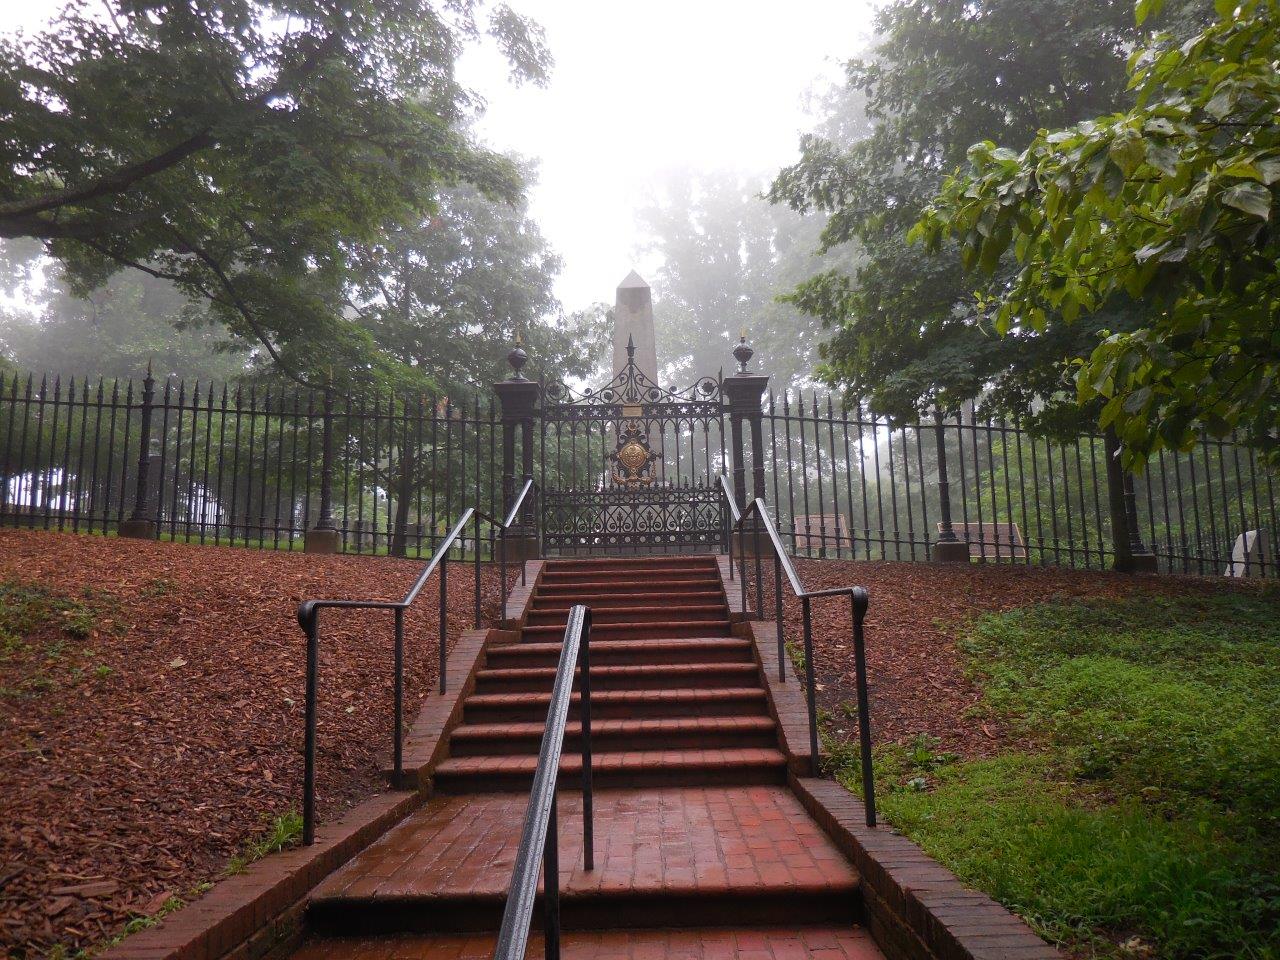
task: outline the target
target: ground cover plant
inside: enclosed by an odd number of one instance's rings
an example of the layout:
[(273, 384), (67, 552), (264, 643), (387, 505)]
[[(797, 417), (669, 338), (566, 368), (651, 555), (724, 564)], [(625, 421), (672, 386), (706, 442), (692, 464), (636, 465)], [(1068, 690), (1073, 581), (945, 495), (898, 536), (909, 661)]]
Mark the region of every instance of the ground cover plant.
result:
[[(305, 646), (292, 614), (300, 599), (319, 596), (400, 597), (422, 563), (383, 557), (329, 557), (4, 529), (0, 534), (0, 824), (0, 949), (6, 956), (28, 958), (95, 952), (192, 901), (218, 879), (298, 840)], [(328, 819), (383, 788), (381, 770), (391, 737), (391, 630), (387, 616), (334, 613), (325, 619), (318, 763), (319, 814)], [(407, 716), (411, 718), (435, 677), (437, 605), (433, 597), (406, 615)], [(471, 626), (473, 592), (470, 576), (454, 576), (448, 586), (451, 634)], [(498, 578), (484, 570), (485, 610), (496, 610)]]
[[(877, 750), (877, 777), (883, 816), (967, 881), (991, 894), (1029, 920), (1041, 933), (1081, 956), (1217, 957), (1271, 958), (1280, 954), (1280, 744), (1274, 735), (1280, 716), (1280, 593), (1263, 590), (1216, 591), (1202, 581), (1179, 593), (1069, 599), (983, 615), (958, 629), (958, 651), (982, 697), (963, 713), (979, 750), (952, 750), (927, 733), (886, 743)], [(859, 777), (850, 738), (830, 737), (838, 775), (853, 789)], [(834, 712), (827, 727), (834, 734), (841, 721)], [(995, 742), (978, 732), (1000, 730)]]

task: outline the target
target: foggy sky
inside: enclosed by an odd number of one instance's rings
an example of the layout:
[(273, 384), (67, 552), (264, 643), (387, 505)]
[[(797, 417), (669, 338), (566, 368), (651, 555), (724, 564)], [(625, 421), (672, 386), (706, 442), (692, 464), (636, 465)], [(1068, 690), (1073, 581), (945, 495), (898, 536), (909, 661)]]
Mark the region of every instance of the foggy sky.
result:
[[(516, 151), (540, 162), (540, 183), (532, 190), (532, 214), (566, 265), (556, 289), (567, 310), (613, 299), (614, 287), (633, 265), (651, 280), (654, 264), (638, 256), (634, 212), (665, 171), (681, 168), (755, 173), (775, 170), (796, 157), (798, 135), (813, 122), (804, 112), (804, 94), (840, 77), (839, 62), (855, 54), (870, 31), (873, 0), (792, 0), (786, 3), (734, 0), (594, 0), (513, 0), (512, 6), (543, 24), (556, 64), (548, 88), (514, 87), (507, 81), (508, 67), (491, 45), (468, 52), (461, 65), (463, 80), (489, 101), (478, 130), (494, 148)], [(60, 0), (0, 4), (0, 32), (36, 28), (63, 6)]]
[(506, 67), (492, 50), (469, 52), (462, 65), (464, 81), (486, 93), (490, 107), (479, 128), (493, 146), (541, 158), (540, 182), (532, 192), (532, 214), (566, 263), (556, 289), (567, 310), (613, 299), (614, 288), (633, 265), (652, 282), (653, 264), (633, 255), (638, 244), (633, 214), (663, 171), (684, 167), (697, 170), (772, 171), (796, 158), (798, 135), (813, 124), (804, 111), (804, 93), (840, 77), (840, 62), (854, 56), (871, 30), (871, 0), (794, 0), (784, 3), (719, 0), (650, 0), (634, 3), (551, 0), (521, 0), (511, 5), (542, 23), (557, 63), (548, 89), (514, 88), (504, 82)]

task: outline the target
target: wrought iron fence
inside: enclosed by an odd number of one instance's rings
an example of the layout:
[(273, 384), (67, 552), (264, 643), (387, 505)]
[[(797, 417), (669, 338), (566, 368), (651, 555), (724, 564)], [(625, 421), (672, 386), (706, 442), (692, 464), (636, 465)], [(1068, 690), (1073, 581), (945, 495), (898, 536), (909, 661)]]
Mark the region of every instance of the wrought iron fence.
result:
[[(113, 531), (132, 514), (139, 486), (145, 488), (144, 512), (162, 538), (290, 550), (301, 549), (305, 531), (313, 526), (320, 510), (325, 404), (321, 393), (164, 382), (160, 384), (13, 378), (0, 390), (0, 426), (5, 440), (0, 468), (0, 524), (78, 531)], [(405, 399), (372, 394), (334, 398), (329, 414), (332, 442), (331, 514), (344, 552), (418, 555), (433, 552), (463, 508), (481, 502), (492, 516), (501, 497), (497, 452), (502, 427), (492, 401), (458, 404), (444, 398)], [(494, 531), (486, 524), (479, 541), (464, 537), (462, 551), (493, 554)]]
[[(812, 393), (769, 394), (765, 409), (763, 454), (767, 491), (782, 537), (796, 555), (883, 560), (930, 560), (939, 531), (945, 489), (953, 528), (974, 560), (1110, 569), (1115, 557), (1104, 437), (1086, 433), (1066, 443), (1046, 440), (1010, 424), (980, 419), (969, 410), (937, 422), (896, 426), (844, 410), (835, 396)], [(1154, 553), (1162, 572), (1223, 575), (1230, 566), (1237, 575), (1278, 576), (1275, 548), (1280, 510), (1275, 478), (1254, 450), (1229, 442), (1205, 439), (1189, 452), (1158, 454), (1143, 473), (1128, 480), (1134, 524), (1141, 545)]]
[[(0, 524), (81, 531), (114, 531), (137, 511), (154, 521), (157, 537), (297, 550), (321, 513), (325, 396), (304, 391), (159, 382), (34, 379), (24, 375), (0, 380)], [(933, 557), (945, 495), (955, 533), (975, 561), (1108, 569), (1116, 557), (1105, 441), (1087, 434), (1066, 443), (1046, 441), (1012, 425), (975, 419), (970, 410), (936, 423), (892, 425), (843, 408), (838, 397), (806, 391), (765, 396), (759, 469), (780, 537), (796, 556), (925, 561)], [(334, 396), (329, 407), (331, 513), (341, 549), (356, 553), (430, 554), (467, 505), (500, 516), (513, 488), (530, 475), (550, 494), (543, 510), (562, 510), (561, 494), (608, 512), (619, 427), (607, 417), (545, 417), (526, 433), (515, 431), (512, 461), (504, 468), (503, 412), (479, 389), (465, 403), (431, 397)], [(1275, 548), (1280, 530), (1277, 480), (1252, 449), (1206, 439), (1189, 452), (1159, 454), (1129, 485), (1130, 536), (1154, 554), (1162, 572), (1280, 576)], [(726, 416), (698, 412), (649, 424), (655, 483), (646, 495), (680, 505), (736, 459)], [(493, 557), (494, 531), (486, 526), (462, 546)]]

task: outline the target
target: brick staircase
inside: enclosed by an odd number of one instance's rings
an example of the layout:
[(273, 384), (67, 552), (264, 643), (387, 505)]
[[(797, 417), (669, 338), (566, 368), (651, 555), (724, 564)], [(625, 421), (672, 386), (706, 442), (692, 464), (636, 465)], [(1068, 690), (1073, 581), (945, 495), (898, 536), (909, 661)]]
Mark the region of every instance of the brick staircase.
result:
[[(578, 704), (575, 696), (561, 767), (560, 857), (565, 956), (588, 958), (731, 957), (785, 960), (816, 954), (832, 960), (882, 956), (857, 919), (862, 915), (859, 878), (850, 864), (786, 786), (786, 761), (750, 640), (735, 636), (715, 557), (642, 558), (546, 562), (517, 642), (488, 646), (444, 758), (433, 770), (434, 799), (320, 885), (309, 903), (308, 922), (315, 936), (295, 954), (301, 960), (490, 957), (512, 868), (570, 605), (591, 605), (592, 748), (595, 790), (596, 869), (583, 869)], [(529, 955), (541, 954), (541, 940), (533, 937)]]

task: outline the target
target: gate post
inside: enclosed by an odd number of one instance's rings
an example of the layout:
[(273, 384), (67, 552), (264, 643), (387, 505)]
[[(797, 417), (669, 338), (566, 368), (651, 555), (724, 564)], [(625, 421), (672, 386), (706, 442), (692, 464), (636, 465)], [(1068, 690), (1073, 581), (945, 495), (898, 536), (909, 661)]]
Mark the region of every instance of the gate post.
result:
[(135, 500), (130, 516), (119, 524), (117, 536), (142, 539), (154, 539), (156, 535), (158, 515), (151, 507), (152, 502), (158, 502), (159, 485), (149, 492), (148, 483), (155, 478), (151, 477), (154, 458), (151, 452), (152, 443), (151, 430), (154, 395), (154, 380), (150, 360), (143, 384), (139, 442), (139, 453), (135, 483)]
[(314, 526), (304, 533), (304, 553), (333, 554), (339, 551), (339, 536), (332, 514), (332, 483), (334, 466), (333, 447), (333, 417), (334, 398), (332, 384), (326, 383), (323, 399), (320, 476), (319, 481), (319, 515)]
[[(525, 377), (522, 372), (528, 358), (517, 337), (516, 343), (506, 358), (514, 373), (509, 378), (492, 386), (499, 399), (502, 422), (502, 486), (504, 514), (510, 510), (519, 487), (534, 476), (534, 424), (540, 392), (539, 384)], [(525, 500), (521, 514), (507, 533), (507, 558), (519, 562), (538, 557), (537, 521), (533, 514), (534, 504), (540, 502), (540, 497)], [(515, 449), (517, 427), (521, 437), (521, 458), (519, 483), (517, 484)]]
[[(765, 497), (765, 477), (762, 432), (762, 402), (769, 376), (748, 372), (747, 365), (755, 352), (747, 343), (744, 331), (733, 353), (740, 367), (736, 373), (724, 379), (722, 387), (730, 419), (734, 493), (740, 508), (745, 509), (753, 499)], [(748, 490), (746, 468), (747, 458), (743, 426), (744, 419), (748, 422), (752, 480), (750, 494)]]
[(933, 561), (970, 563), (970, 552), (968, 542), (959, 540), (954, 531), (950, 508), (950, 495), (944, 431), (944, 420), (941, 408), (935, 408), (936, 430), (936, 447), (938, 467), (938, 482), (941, 519), (938, 539), (933, 545)]

